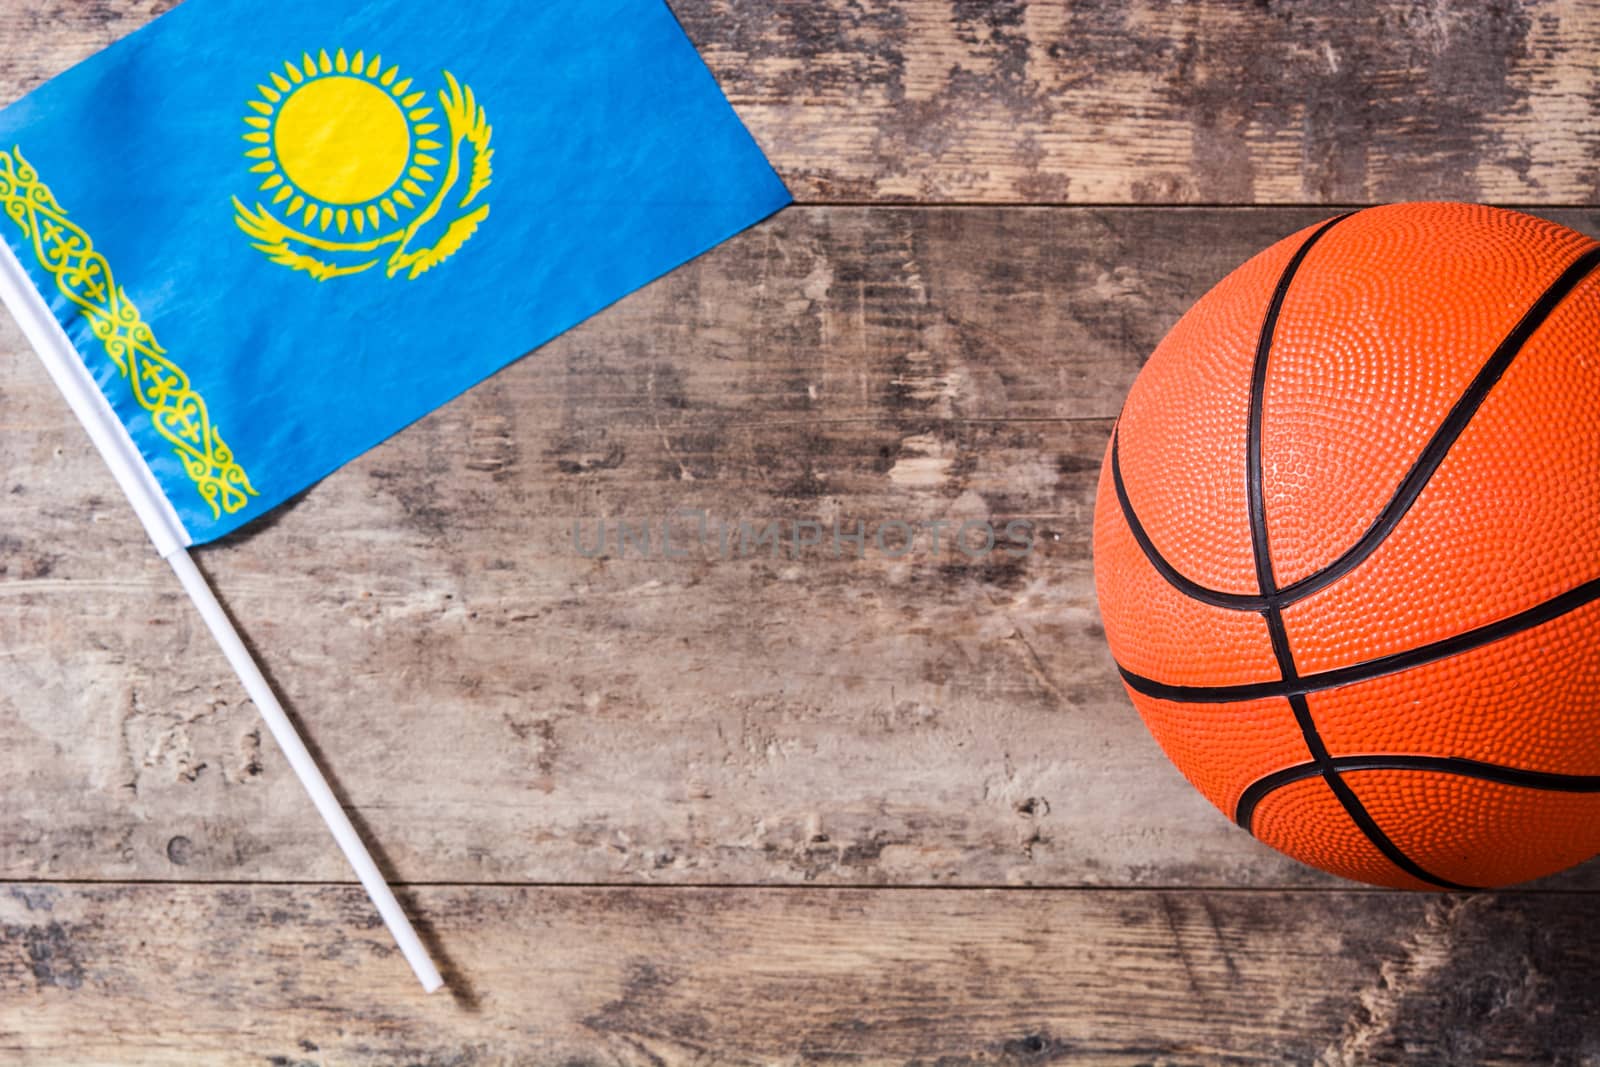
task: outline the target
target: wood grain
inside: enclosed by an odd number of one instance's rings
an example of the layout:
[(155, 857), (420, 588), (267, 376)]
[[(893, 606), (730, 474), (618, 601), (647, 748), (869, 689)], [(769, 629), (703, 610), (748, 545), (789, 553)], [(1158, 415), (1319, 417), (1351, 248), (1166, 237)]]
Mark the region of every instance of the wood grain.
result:
[[(1323, 0), (1084, 3), (1067, 0), (892, 0), (864, 5), (853, 0), (674, 0), (673, 7), (740, 113), (799, 198), (809, 201), (945, 201), (1003, 203), (1341, 203), (1432, 198), (1580, 205), (1600, 196), (1600, 11), (1593, 4), (1560, 0), (1501, 3)], [(63, 0), (9, 0), (0, 13), (0, 100), (9, 100), (172, 7), (167, 0), (74, 3)]]
[(456, 996), (421, 997), (355, 888), (189, 886), (0, 887), (0, 1055), (9, 1063), (362, 1065), (912, 1063), (1265, 1063), (1593, 1063), (1600, 1049), (1594, 1028), (1600, 948), (1590, 895), (1443, 897), (1356, 892), (920, 891), (692, 889), (426, 888), (410, 894), (414, 910), (450, 962)]
[[(1148, 346), (1232, 256), (1311, 218), (1191, 213), (1184, 228), (1139, 213), (810, 210), (792, 211), (640, 293), (335, 475), (253, 534), (204, 553), (204, 564), (400, 876), (408, 880), (1172, 882), (1189, 870), (1271, 882), (1304, 877), (1209, 812), (1144, 737), (1105, 661), (1090, 601), (1087, 522), (1107, 421)], [(343, 878), (346, 872), (222, 664), (15, 332), (1, 345), (8, 552), (0, 589), (0, 741), (24, 774), (6, 782), (0, 865), (11, 877)], [(657, 523), (698, 508), (720, 523), (1028, 520), (1039, 524), (1034, 556), (973, 561), (946, 545), (896, 560), (873, 547), (861, 561), (818, 550), (673, 560), (616, 550), (591, 561), (572, 543), (602, 519)], [(1151, 796), (1176, 802), (1157, 819)]]
[[(1331, 885), (1231, 828), (1168, 765), (1131, 710), (1105, 654), (1092, 599), (1088, 550), (1093, 487), (1111, 416), (1145, 353), (1188, 303), (1252, 250), (1317, 218), (1317, 211), (1143, 210), (807, 209), (790, 211), (615, 307), (329, 478), (260, 529), (203, 554), (203, 563), (400, 878), (409, 881), (1130, 885)], [(7, 539), (0, 584), (0, 745), (8, 755), (0, 871), (10, 878), (344, 879), (347, 873), (226, 669), (19, 337), (6, 326), (0, 344), (0, 433)], [(714, 532), (685, 559), (663, 558), (660, 523), (688, 542), (697, 531), (685, 508), (737, 530), (737, 522), (948, 523), (945, 543), (896, 559), (876, 546), (722, 553)], [(969, 559), (947, 540), (962, 521), (1034, 523), (1033, 554)], [(650, 555), (615, 544), (617, 519), (657, 530)], [(601, 519), (613, 522), (607, 558), (589, 559), (573, 540), (592, 546)], [(1596, 864), (1559, 884), (1593, 885)]]

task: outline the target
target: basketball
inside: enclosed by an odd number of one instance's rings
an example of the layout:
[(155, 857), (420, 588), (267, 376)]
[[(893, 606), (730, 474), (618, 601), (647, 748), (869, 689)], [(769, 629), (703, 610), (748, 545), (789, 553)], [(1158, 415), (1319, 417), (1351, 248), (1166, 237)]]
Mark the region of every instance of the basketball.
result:
[(1228, 275), (1177, 322), (1137, 377), (1114, 429), (1099, 478), (1094, 531), (1095, 585), (1109, 645), (1133, 703), (1162, 749), (1196, 788), (1238, 825), (1285, 854), (1325, 871), (1380, 886), (1448, 890), (1502, 886), (1558, 871), (1600, 853), (1600, 264), (1600, 245), (1577, 231), (1521, 213), (1466, 203), (1386, 205), (1336, 217), (1281, 240)]

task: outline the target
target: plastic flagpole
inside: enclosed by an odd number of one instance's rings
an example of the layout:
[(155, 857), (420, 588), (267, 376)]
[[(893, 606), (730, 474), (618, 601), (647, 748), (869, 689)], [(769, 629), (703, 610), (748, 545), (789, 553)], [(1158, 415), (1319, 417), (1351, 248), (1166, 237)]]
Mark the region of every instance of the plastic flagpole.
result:
[(187, 550), (191, 538), (67, 336), (5, 241), (0, 240), (0, 301), (7, 306), (130, 501), (160, 555), (167, 560), (238, 677), (426, 992), (433, 993), (444, 983), (431, 958), (287, 714)]
[(287, 759), (425, 990), (431, 994), (443, 984), (437, 969), (332, 790), (251, 655), (187, 551), (182, 549), (166, 558), (250, 696)]

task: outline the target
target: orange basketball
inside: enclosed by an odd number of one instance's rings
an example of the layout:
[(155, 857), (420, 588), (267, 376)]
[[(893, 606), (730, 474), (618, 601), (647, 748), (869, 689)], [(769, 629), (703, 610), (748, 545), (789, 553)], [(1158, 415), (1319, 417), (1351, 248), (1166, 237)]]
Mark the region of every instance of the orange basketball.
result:
[(1570, 229), (1525, 214), (1475, 205), (1435, 203), (1382, 206), (1338, 217), (1279, 241), (1225, 278), (1177, 323), (1136, 380), (1113, 434), (1099, 482), (1094, 545), (1097, 590), (1110, 647), (1143, 720), (1170, 758), (1215, 805), (1262, 841), (1312, 866), (1380, 886), (1444, 889), (1499, 886), (1548, 874), (1600, 853), (1600, 270), (1600, 244)]

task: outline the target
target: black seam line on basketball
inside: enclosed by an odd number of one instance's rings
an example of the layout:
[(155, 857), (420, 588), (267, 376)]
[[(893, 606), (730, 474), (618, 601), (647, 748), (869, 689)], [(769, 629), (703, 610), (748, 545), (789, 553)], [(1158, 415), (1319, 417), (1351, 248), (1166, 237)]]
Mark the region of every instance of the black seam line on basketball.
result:
[(1294, 682), (1280, 681), (1222, 686), (1169, 685), (1134, 673), (1119, 665), (1119, 671), (1129, 687), (1146, 696), (1185, 703), (1227, 703), (1313, 693), (1368, 681), (1454, 656), (1534, 628), (1600, 600), (1600, 579), (1594, 579), (1522, 612), (1439, 641), (1345, 667), (1298, 676)]
[[(1323, 779), (1351, 820), (1376, 849), (1396, 867), (1413, 877), (1442, 889), (1469, 890), (1473, 887), (1451, 881), (1426, 870), (1390, 839), (1367, 810), (1355, 792), (1342, 777), (1337, 764), (1327, 749), (1317, 729), (1305, 694), (1294, 694), (1287, 698), (1313, 762)], [(1268, 623), (1274, 650), (1290, 675), (1294, 672), (1280, 612), (1274, 607), (1268, 611)]]
[[(1120, 467), (1120, 425), (1113, 429), (1111, 462), (1113, 483), (1120, 509), (1133, 537), (1148, 560), (1165, 581), (1193, 600), (1232, 610), (1261, 612), (1268, 607), (1267, 586), (1259, 584), (1259, 557), (1257, 562), (1259, 594), (1237, 594), (1211, 589), (1185, 576), (1159, 552), (1132, 507)], [(1271, 337), (1289, 283), (1312, 246), (1332, 227), (1355, 213), (1348, 212), (1325, 222), (1297, 249), (1276, 284), (1258, 343), (1252, 372), (1251, 419), (1255, 420), (1259, 401), (1257, 375), (1264, 375), (1266, 352), (1270, 349)], [(1252, 519), (1252, 538), (1258, 536)], [(1253, 456), (1250, 462), (1257, 463), (1260, 456)]]
[(1536, 301), (1494, 351), (1442, 421), (1377, 518), (1358, 540), (1334, 562), (1278, 590), (1279, 603), (1289, 605), (1312, 595), (1346, 575), (1370, 557), (1416, 501), (1453, 446), (1521, 350), (1565, 298), (1600, 264), (1600, 244), (1572, 262)]
[[(1276, 326), (1291, 283), (1303, 261), (1318, 241), (1349, 214), (1325, 222), (1302, 244), (1286, 266), (1276, 286), (1261, 328), (1252, 375), (1247, 437), (1246, 478), (1252, 548), (1259, 592), (1268, 601), (1263, 613), (1282, 681), (1293, 686), (1299, 679), (1284, 622), (1272, 564), (1265, 503), (1262, 439), (1267, 378)], [(1398, 868), (1417, 879), (1447, 890), (1470, 888), (1426, 871), (1387, 836), (1350, 786), (1342, 778), (1319, 734), (1305, 694), (1293, 694), (1287, 698), (1308, 750), (1328, 786), (1354, 824), (1382, 855)]]
[[(1334, 757), (1333, 762), (1341, 774), (1372, 770), (1401, 770), (1434, 772), (1545, 791), (1587, 794), (1600, 792), (1600, 775), (1577, 775), (1528, 770), (1459, 757), (1367, 754)], [(1235, 820), (1242, 828), (1249, 830), (1256, 809), (1267, 796), (1281, 787), (1320, 775), (1322, 769), (1314, 762), (1307, 762), (1273, 772), (1251, 783), (1243, 792), (1236, 807)]]
[(1266, 606), (1266, 599), (1260, 595), (1227, 593), (1203, 586), (1183, 574), (1164, 557), (1156, 547), (1138, 518), (1130, 502), (1120, 466), (1120, 433), (1114, 428), (1111, 455), (1111, 470), (1114, 488), (1120, 509), (1133, 537), (1152, 566), (1166, 582), (1193, 600), (1228, 609), (1243, 611), (1262, 611)]
[[(1286, 606), (1307, 598), (1346, 575), (1370, 556), (1409, 510), (1460, 434), (1530, 337), (1570, 292), (1600, 263), (1600, 246), (1575, 260), (1541, 296), (1491, 356), (1446, 417), (1382, 511), (1365, 533), (1332, 563), (1278, 590), (1279, 603)], [(1259, 612), (1267, 606), (1265, 596), (1230, 593), (1206, 587), (1184, 575), (1159, 552), (1131, 505), (1120, 466), (1119, 433), (1114, 429), (1112, 449), (1112, 475), (1118, 503), (1134, 537), (1151, 564), (1165, 580), (1191, 599), (1230, 610)]]
[(1259, 594), (1266, 599), (1268, 611), (1276, 604), (1277, 587), (1272, 569), (1264, 500), (1262, 438), (1266, 384), (1270, 353), (1278, 320), (1291, 283), (1309, 252), (1331, 229), (1354, 213), (1347, 213), (1327, 221), (1302, 243), (1284, 269), (1276, 285), (1262, 324), (1252, 370), (1246, 444), (1248, 511), (1253, 554)]

